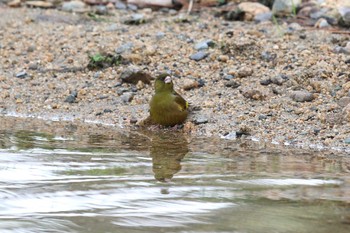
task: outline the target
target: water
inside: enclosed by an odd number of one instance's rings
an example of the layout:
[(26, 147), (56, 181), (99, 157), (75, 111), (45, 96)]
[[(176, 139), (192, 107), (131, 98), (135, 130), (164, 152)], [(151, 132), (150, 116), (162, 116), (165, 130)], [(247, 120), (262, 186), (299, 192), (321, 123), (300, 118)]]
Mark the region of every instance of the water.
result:
[(212, 139), (194, 139), (178, 133), (140, 131), (121, 133), (103, 126), (82, 126), (77, 124), (0, 118), (0, 233), (74, 232), (91, 232), (95, 233), (120, 232), (186, 232), (190, 233), (227, 232), (302, 232), (350, 232), (350, 157), (347, 155), (274, 148), (269, 149), (255, 142)]

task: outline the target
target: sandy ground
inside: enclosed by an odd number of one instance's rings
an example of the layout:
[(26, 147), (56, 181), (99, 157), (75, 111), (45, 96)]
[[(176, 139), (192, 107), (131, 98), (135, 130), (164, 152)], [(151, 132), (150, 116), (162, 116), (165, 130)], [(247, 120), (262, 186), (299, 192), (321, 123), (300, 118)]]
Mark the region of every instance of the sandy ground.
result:
[[(233, 139), (237, 133), (249, 138), (276, 144), (350, 151), (350, 88), (349, 55), (338, 50), (349, 42), (349, 36), (285, 23), (279, 25), (269, 22), (259, 24), (247, 22), (230, 22), (214, 17), (214, 13), (204, 11), (197, 15), (181, 17), (169, 13), (140, 10), (147, 22), (139, 25), (127, 25), (122, 22), (135, 13), (124, 11), (113, 11), (113, 15), (103, 17), (103, 21), (95, 21), (84, 14), (74, 14), (53, 10), (0, 8), (0, 114), (7, 116), (27, 116), (51, 120), (69, 120), (107, 124), (111, 127), (131, 129), (148, 115), (148, 103), (153, 92), (153, 86), (141, 83), (136, 85), (121, 82), (120, 76), (123, 71), (130, 69), (143, 70), (153, 76), (165, 71), (173, 74), (177, 91), (192, 105), (192, 112), (182, 130), (187, 134), (196, 137), (219, 137)], [(113, 53), (118, 48), (131, 42), (133, 46), (122, 54), (130, 63), (97, 71), (90, 71), (85, 68), (89, 61), (88, 55), (102, 51)], [(191, 60), (190, 56), (196, 53), (195, 45), (207, 38), (216, 44), (204, 51), (209, 55), (200, 61)], [(74, 90), (78, 94), (73, 104), (64, 101)]]

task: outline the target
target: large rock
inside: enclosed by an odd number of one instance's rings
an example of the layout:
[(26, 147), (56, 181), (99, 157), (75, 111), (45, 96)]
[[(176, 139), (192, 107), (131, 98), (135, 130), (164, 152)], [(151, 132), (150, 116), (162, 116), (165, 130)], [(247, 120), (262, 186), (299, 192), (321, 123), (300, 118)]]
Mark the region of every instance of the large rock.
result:
[(281, 15), (287, 15), (294, 12), (293, 11), (297, 12), (296, 11), (297, 7), (301, 4), (301, 0), (275, 0), (273, 5), (272, 7), (272, 11), (274, 14)]
[(256, 16), (260, 14), (269, 13), (270, 11), (271, 10), (267, 7), (257, 2), (243, 2), (239, 4), (238, 7), (239, 10), (244, 12), (245, 13), (244, 18), (246, 20), (253, 20)]

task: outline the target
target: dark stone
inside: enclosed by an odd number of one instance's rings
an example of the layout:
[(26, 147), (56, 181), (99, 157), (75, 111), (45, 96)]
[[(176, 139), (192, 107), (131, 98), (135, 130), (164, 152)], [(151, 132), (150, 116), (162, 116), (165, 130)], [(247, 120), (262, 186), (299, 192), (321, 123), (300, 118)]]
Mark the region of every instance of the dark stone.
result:
[(71, 103), (75, 103), (76, 101), (77, 95), (78, 95), (77, 91), (72, 91), (70, 95), (66, 98), (64, 102)]
[(226, 80), (230, 80), (234, 78), (234, 76), (232, 75), (225, 75), (223, 78)]
[(225, 84), (226, 87), (237, 88), (240, 86), (240, 83), (234, 81), (234, 80), (230, 80), (226, 83)]
[(272, 83), (272, 80), (270, 79), (266, 79), (261, 81), (260, 80), (260, 84), (266, 86)]
[(300, 34), (299, 37), (301, 39), (306, 39), (307, 38), (306, 34)]
[(275, 60), (277, 56), (276, 54), (266, 51), (265, 51), (261, 53), (261, 59), (262, 59), (268, 62)]
[(137, 119), (135, 118), (131, 118), (130, 121), (131, 124), (136, 124), (137, 123)]
[(124, 71), (123, 71), (120, 77), (123, 83), (128, 83), (137, 84), (139, 80), (146, 84), (150, 84), (152, 77), (148, 74), (144, 72), (139, 70), (140, 71), (130, 70), (129, 69)]
[(260, 120), (266, 120), (267, 118), (267, 116), (265, 115), (259, 115), (258, 118)]
[(122, 94), (129, 91), (129, 89), (127, 88), (120, 88), (117, 90), (117, 94), (119, 95), (123, 95)]
[(131, 25), (139, 25), (147, 22), (145, 21), (147, 20), (145, 20), (143, 15), (141, 14), (133, 14), (131, 17), (125, 20), (124, 19), (124, 24)]
[(112, 110), (110, 109), (104, 109), (103, 112), (106, 113), (112, 113)]
[(314, 129), (313, 131), (315, 135), (318, 135), (321, 130), (319, 129)]
[(191, 55), (190, 58), (192, 60), (199, 61), (205, 58), (209, 55), (209, 53), (202, 51), (200, 51), (196, 53)]

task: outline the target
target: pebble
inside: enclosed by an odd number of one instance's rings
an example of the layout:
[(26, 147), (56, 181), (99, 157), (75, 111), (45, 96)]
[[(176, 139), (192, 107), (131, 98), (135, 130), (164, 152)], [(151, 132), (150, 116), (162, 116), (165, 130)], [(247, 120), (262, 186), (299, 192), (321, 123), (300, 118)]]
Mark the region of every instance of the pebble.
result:
[(119, 0), (117, 0), (115, 4), (115, 8), (121, 10), (126, 10), (127, 8), (126, 4), (123, 2)]
[(107, 6), (103, 5), (98, 5), (94, 7), (94, 12), (98, 15), (108, 15), (109, 11), (108, 13), (108, 9)]
[(72, 91), (70, 95), (66, 98), (64, 102), (70, 103), (74, 103), (76, 100), (78, 94), (77, 91)]
[(200, 51), (196, 53), (191, 55), (190, 58), (192, 60), (199, 61), (205, 58), (209, 55), (209, 53), (202, 51)]
[(281, 15), (288, 15), (291, 13), (293, 13), (293, 8), (295, 8), (295, 9), (301, 4), (301, 0), (292, 0), (294, 1), (288, 0), (275, 0), (273, 3), (272, 7), (272, 11), (274, 14)]
[(156, 39), (159, 40), (163, 39), (165, 37), (165, 33), (163, 32), (157, 32), (156, 35)]
[(324, 28), (332, 26), (327, 22), (327, 20), (323, 18), (321, 18), (315, 23), (315, 27), (318, 28)]
[(115, 31), (117, 31), (120, 27), (119, 28), (118, 24), (114, 24), (116, 23), (109, 25), (106, 30), (110, 32)]
[(268, 51), (263, 51), (261, 54), (261, 58), (266, 61), (269, 62), (275, 60), (277, 56), (275, 53), (272, 53)]
[(309, 102), (313, 100), (315, 99), (313, 98), (315, 98), (313, 94), (307, 91), (293, 91), (290, 95), (290, 96), (294, 101), (299, 102)]
[(225, 84), (226, 87), (238, 88), (241, 84), (237, 82), (234, 81), (234, 80), (230, 80), (226, 83)]
[(114, 112), (110, 109), (104, 109), (103, 112), (106, 113), (111, 113)]
[(350, 138), (346, 138), (345, 140), (344, 138), (344, 143), (349, 144), (350, 144)]
[(84, 2), (75, 0), (76, 1), (63, 2), (62, 6), (62, 10), (64, 11), (71, 12), (82, 12), (86, 11), (86, 4)]
[(261, 80), (260, 83), (262, 85), (266, 86), (272, 83), (272, 80), (270, 79), (263, 79), (265, 80)]
[(265, 115), (259, 115), (258, 118), (260, 120), (266, 120), (267, 118), (267, 116)]
[(227, 74), (229, 75), (224, 75), (223, 79), (226, 80), (230, 80), (234, 78), (234, 75), (233, 75)]
[(139, 81), (141, 81), (146, 84), (150, 84), (152, 78), (149, 74), (144, 72), (140, 70), (134, 70), (128, 69), (124, 71), (123, 71), (119, 78), (125, 83), (131, 83), (136, 85)]
[(343, 108), (347, 106), (349, 103), (350, 105), (350, 97), (343, 97), (338, 100), (338, 105)]
[(196, 116), (193, 122), (195, 123), (195, 125), (205, 124), (208, 123), (208, 118), (202, 115), (198, 115), (200, 116)]
[(253, 89), (249, 90), (248, 90), (242, 93), (245, 98), (253, 99), (254, 100), (261, 100), (265, 99), (266, 96), (259, 90)]
[(16, 78), (18, 78), (23, 79), (27, 77), (27, 75), (26, 71), (22, 71), (16, 74)]
[(115, 52), (118, 54), (121, 54), (127, 51), (130, 51), (134, 46), (135, 45), (131, 42), (129, 42), (120, 46), (116, 49), (115, 48)]
[(265, 12), (267, 13), (262, 13), (255, 15), (254, 20), (254, 21), (259, 23), (271, 20), (272, 16), (273, 16), (272, 12)]
[(125, 103), (131, 102), (133, 100), (134, 94), (130, 92), (125, 92), (127, 93), (123, 93), (120, 98), (121, 98), (121, 100)]
[(131, 25), (138, 25), (146, 22), (143, 14), (135, 14), (131, 15), (131, 17), (125, 20), (124, 19), (124, 24)]
[(219, 61), (223, 62), (227, 62), (229, 60), (229, 56), (227, 55), (220, 55), (218, 58)]
[(216, 44), (210, 39), (206, 40), (200, 42), (196, 44), (195, 44), (194, 48), (197, 50), (205, 50), (209, 48), (210, 47), (212, 47)]
[(253, 74), (253, 69), (252, 69), (248, 67), (243, 67), (237, 71), (237, 76), (238, 78), (242, 78), (250, 76)]
[(271, 82), (275, 84), (280, 86), (289, 79), (288, 78), (288, 77), (284, 75), (278, 75), (276, 76), (272, 78), (271, 77)]

